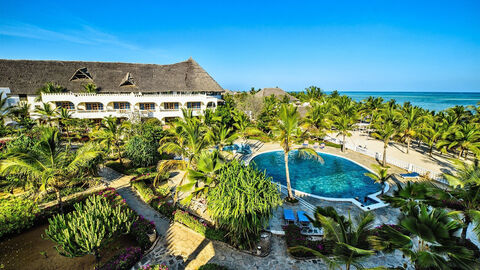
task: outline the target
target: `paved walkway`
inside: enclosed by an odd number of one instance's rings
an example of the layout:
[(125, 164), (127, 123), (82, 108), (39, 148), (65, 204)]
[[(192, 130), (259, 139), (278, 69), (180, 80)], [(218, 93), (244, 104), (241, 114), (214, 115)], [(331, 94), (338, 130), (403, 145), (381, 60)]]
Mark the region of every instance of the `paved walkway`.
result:
[[(139, 198), (129, 185), (130, 176), (124, 176), (108, 168), (101, 169), (101, 175), (110, 187), (115, 187), (131, 208), (147, 219), (155, 222), (156, 227), (161, 237), (152, 251), (143, 258), (133, 269), (137, 269), (146, 264), (165, 264), (171, 269), (195, 269), (208, 262), (215, 263), (226, 266), (232, 269), (311, 269), (327, 269), (326, 265), (320, 260), (297, 260), (288, 256), (284, 239), (278, 236), (272, 236), (271, 253), (266, 257), (258, 257), (233, 249), (224, 243), (209, 240), (182, 225), (171, 223)], [(368, 258), (362, 264), (367, 267), (380, 266), (399, 266), (403, 264), (400, 254), (386, 255), (379, 254)]]

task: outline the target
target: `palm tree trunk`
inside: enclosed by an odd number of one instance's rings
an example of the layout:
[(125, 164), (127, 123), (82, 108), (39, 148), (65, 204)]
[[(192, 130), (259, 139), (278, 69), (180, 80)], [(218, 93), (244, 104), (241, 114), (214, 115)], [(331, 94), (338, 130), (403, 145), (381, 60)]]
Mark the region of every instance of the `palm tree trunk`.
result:
[(431, 158), (433, 155), (433, 149), (434, 145), (432, 144), (430, 147), (429, 154)]
[(407, 153), (406, 151), (407, 155), (409, 152), (411, 140), (410, 138), (407, 138)]
[(291, 187), (290, 177), (289, 173), (288, 160), (288, 151), (285, 151), (284, 154), (285, 167), (286, 173), (286, 178), (288, 194), (288, 197), (293, 199), (294, 198), (293, 193)]
[(55, 190), (56, 194), (59, 207), (61, 213), (63, 213), (63, 208), (62, 197), (59, 189), (56, 188)]
[(463, 149), (461, 147), (458, 154), (458, 159), (460, 159), (460, 158), (463, 153)]
[(386, 152), (388, 145), (389, 144), (385, 142), (384, 145), (383, 159), (382, 164), (385, 168), (386, 166)]
[(120, 147), (121, 146), (117, 145), (117, 151), (119, 159), (120, 164), (123, 165), (121, 154)]
[(346, 140), (345, 142), (346, 138), (346, 136), (347, 135), (343, 134), (343, 139), (342, 148), (342, 152), (345, 152), (346, 149), (345, 148)]
[(461, 235), (461, 239), (462, 243), (465, 243), (466, 239), (467, 232), (469, 224), (471, 223), (470, 219), (468, 215), (465, 215), (464, 220), (464, 227), (462, 229)]

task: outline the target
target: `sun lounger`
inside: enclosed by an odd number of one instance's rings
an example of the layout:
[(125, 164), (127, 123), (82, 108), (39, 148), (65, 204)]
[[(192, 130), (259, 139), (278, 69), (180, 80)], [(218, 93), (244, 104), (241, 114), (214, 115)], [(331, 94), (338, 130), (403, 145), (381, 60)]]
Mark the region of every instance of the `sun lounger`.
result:
[(317, 142), (315, 142), (313, 146), (314, 150), (315, 149), (319, 148), (319, 143)]
[(291, 224), (295, 223), (296, 220), (295, 217), (293, 210), (289, 209), (284, 209), (284, 220), (285, 220), (287, 224)]
[(308, 147), (309, 144), (307, 140), (306, 139), (302, 145), (304, 147)]
[(403, 178), (413, 178), (418, 179), (420, 176), (421, 175), (415, 172), (411, 172), (413, 173), (401, 174), (399, 175)]
[(321, 143), (320, 145), (320, 149), (324, 149), (325, 147), (325, 143)]
[(298, 220), (302, 225), (309, 224), (310, 222), (310, 221), (305, 214), (305, 212), (303, 211), (297, 211)]

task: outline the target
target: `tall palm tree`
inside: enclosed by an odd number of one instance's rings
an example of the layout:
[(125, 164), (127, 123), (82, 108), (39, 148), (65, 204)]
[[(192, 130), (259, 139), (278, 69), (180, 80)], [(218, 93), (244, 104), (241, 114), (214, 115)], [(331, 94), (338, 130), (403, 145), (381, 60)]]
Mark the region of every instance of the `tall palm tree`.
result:
[(421, 122), (424, 118), (421, 110), (419, 107), (413, 106), (408, 103), (405, 103), (401, 111), (400, 130), (400, 134), (399, 134), (402, 138), (407, 144), (407, 155), (409, 152), (410, 146), (412, 139), (416, 137)]
[(102, 122), (100, 129), (93, 133), (94, 140), (99, 142), (104, 145), (107, 150), (110, 150), (113, 145), (114, 149), (111, 151), (116, 150), (119, 160), (120, 164), (123, 164), (121, 152), (121, 147), (123, 143), (123, 136), (125, 131), (125, 127), (120, 123), (116, 117), (105, 117)]
[(8, 98), (6, 96), (4, 97), (3, 93), (0, 93), (0, 124), (4, 124), (5, 117), (8, 116), (12, 107), (8, 105), (7, 100), (8, 102)]
[(13, 174), (18, 174), (26, 176), (31, 179), (38, 182), (41, 191), (51, 187), (55, 190), (60, 208), (62, 208), (62, 202), (61, 189), (70, 182), (76, 176), (84, 174), (86, 168), (91, 167), (93, 162), (100, 162), (99, 158), (102, 156), (102, 152), (98, 148), (91, 145), (86, 145), (74, 152), (60, 145), (60, 138), (58, 132), (55, 128), (46, 128), (43, 132), (41, 139), (34, 148), (24, 152), (19, 152), (9, 153), (6, 158), (0, 161), (0, 174), (6, 176)]
[[(177, 167), (183, 169), (187, 169), (187, 173), (183, 177), (178, 186), (182, 186), (185, 179), (188, 175), (188, 169), (195, 169), (197, 160), (203, 150), (204, 150), (208, 147), (208, 143), (205, 137), (205, 129), (202, 125), (199, 119), (192, 116), (191, 111), (183, 110), (184, 118), (175, 122), (173, 127), (167, 130), (167, 135), (160, 140), (160, 146), (158, 150), (161, 153), (174, 154), (180, 157), (180, 159), (161, 161), (158, 166), (158, 171), (163, 172), (173, 167)], [(177, 201), (179, 189), (176, 189), (174, 200)]]
[[(295, 200), (291, 187), (290, 177), (288, 165), (288, 156), (290, 151), (293, 150), (293, 146), (296, 140), (298, 140), (302, 133), (299, 124), (299, 116), (297, 110), (297, 108), (290, 104), (284, 104), (280, 107), (279, 114), (279, 118), (272, 128), (276, 140), (280, 142), (280, 144), (284, 151), (284, 157), (288, 197), (287, 199), (291, 200)], [(312, 156), (318, 159), (323, 162), (323, 161), (319, 155), (314, 149), (306, 147), (301, 147), (296, 149), (302, 154)]]
[(219, 125), (211, 125), (209, 129), (207, 131), (205, 135), (205, 137), (206, 141), (215, 146), (218, 147), (219, 151), (222, 151), (223, 147), (231, 144), (235, 141), (238, 136), (234, 131), (233, 128), (227, 128), (226, 126), (222, 124), (217, 124)]
[(317, 136), (322, 137), (325, 135), (326, 131), (330, 129), (332, 125), (331, 117), (332, 117), (331, 113), (332, 107), (331, 109), (331, 104), (327, 103), (328, 104), (321, 104), (318, 102), (312, 102), (310, 107), (306, 115), (305, 120), (305, 125), (309, 131)]
[(429, 149), (429, 155), (432, 156), (433, 154), (433, 150), (435, 146), (438, 141), (443, 135), (445, 131), (444, 125), (440, 122), (436, 121), (434, 117), (428, 117), (427, 124), (427, 125), (422, 128), (419, 134), (423, 141), (428, 145)]
[(84, 85), (82, 85), (82, 86), (85, 92), (88, 93), (97, 93), (98, 88), (97, 87), (94, 83), (88, 83)]
[(29, 128), (35, 124), (35, 123), (30, 117), (30, 108), (31, 106), (27, 102), (21, 101), (10, 109), (10, 114), (15, 121), (17, 121), (21, 126), (25, 128)]
[(376, 170), (376, 173), (370, 173), (372, 172), (366, 173), (364, 175), (369, 177), (377, 183), (381, 184), (382, 189), (381, 190), (381, 195), (385, 194), (384, 193), (385, 185), (388, 180), (392, 177), (392, 174), (389, 174), (388, 171), (389, 167), (382, 167), (376, 164), (372, 164), (372, 168), (373, 166)]
[(375, 124), (375, 131), (376, 132), (372, 133), (372, 136), (383, 141), (384, 145), (383, 158), (382, 162), (382, 166), (386, 167), (387, 164), (386, 159), (388, 144), (397, 133), (397, 129), (393, 123), (394, 122), (388, 121), (382, 124), (380, 123)]
[(370, 96), (365, 100), (361, 107), (361, 112), (365, 117), (370, 119), (370, 125), (374, 122), (377, 115), (381, 110), (384, 106), (384, 99), (381, 97), (374, 97)]
[(370, 241), (373, 247), (377, 250), (387, 252), (391, 252), (395, 250), (399, 250), (413, 262), (416, 269), (474, 269), (475, 262), (473, 258), (473, 253), (464, 247), (459, 246), (455, 241), (455, 235), (461, 227), (459, 223), (450, 217), (448, 213), (442, 209), (430, 208), (425, 205), (413, 205), (408, 212), (402, 215), (399, 219), (399, 228), (395, 228), (391, 226), (382, 226), (378, 231), (378, 235), (374, 235), (370, 237)]
[(357, 121), (357, 115), (340, 114), (334, 118), (333, 125), (336, 129), (338, 132), (337, 136), (342, 136), (342, 146), (341, 148), (342, 152), (346, 152), (346, 137), (348, 137), (353, 136), (351, 132), (354, 128)]
[(325, 208), (317, 207), (314, 215), (314, 219), (308, 217), (316, 227), (323, 228), (324, 232), (324, 238), (335, 243), (331, 256), (326, 256), (312, 249), (306, 247), (300, 246), (289, 248), (290, 251), (307, 251), (317, 256), (327, 263), (331, 268), (342, 269), (340, 265), (344, 264), (346, 270), (350, 269), (352, 264), (358, 269), (363, 269), (358, 260), (374, 254), (374, 251), (370, 249), (367, 239), (375, 218), (372, 212), (363, 212), (352, 221), (350, 214), (348, 218), (339, 215), (333, 207), (327, 207)]
[(53, 106), (49, 103), (42, 103), (42, 107), (38, 108), (35, 109), (35, 112), (41, 115), (41, 119), (47, 123), (51, 126), (52, 126), (52, 121), (55, 116), (56, 116), (57, 112), (57, 108), (53, 108)]

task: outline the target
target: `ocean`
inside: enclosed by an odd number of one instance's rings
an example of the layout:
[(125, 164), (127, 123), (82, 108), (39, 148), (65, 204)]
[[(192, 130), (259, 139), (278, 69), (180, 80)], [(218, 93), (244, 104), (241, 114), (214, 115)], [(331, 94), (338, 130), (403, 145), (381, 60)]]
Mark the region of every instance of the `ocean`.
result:
[(356, 101), (362, 101), (370, 96), (377, 97), (381, 97), (386, 101), (394, 99), (400, 104), (409, 101), (413, 105), (421, 107), (430, 110), (439, 111), (458, 105), (468, 106), (469, 105), (476, 105), (480, 100), (480, 92), (397, 92), (387, 91), (383, 92), (377, 91), (338, 91), (342, 94), (349, 96)]

